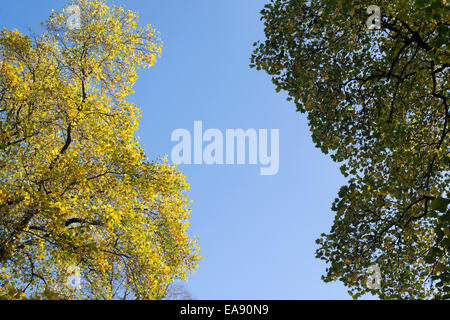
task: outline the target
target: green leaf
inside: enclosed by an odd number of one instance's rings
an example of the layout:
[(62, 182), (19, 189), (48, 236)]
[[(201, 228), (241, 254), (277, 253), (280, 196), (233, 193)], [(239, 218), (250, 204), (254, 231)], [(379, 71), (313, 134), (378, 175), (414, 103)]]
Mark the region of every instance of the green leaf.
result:
[(444, 198), (437, 198), (432, 201), (430, 207), (432, 209), (441, 212), (446, 212), (449, 202), (450, 204), (450, 199)]

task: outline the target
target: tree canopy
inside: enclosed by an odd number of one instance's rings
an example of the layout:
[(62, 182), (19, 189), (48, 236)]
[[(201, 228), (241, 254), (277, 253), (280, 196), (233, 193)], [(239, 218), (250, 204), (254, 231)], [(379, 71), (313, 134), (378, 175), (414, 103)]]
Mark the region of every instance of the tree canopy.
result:
[[(127, 100), (137, 77), (137, 69), (151, 67), (161, 52), (162, 43), (152, 26), (139, 27), (136, 13), (119, 6), (108, 6), (100, 0), (80, 0), (81, 28), (68, 29), (66, 23), (71, 13), (53, 12), (45, 24), (45, 32), (39, 35), (27, 35), (15, 30), (0, 31), (0, 296), (8, 298), (36, 298), (157, 299), (164, 297), (169, 284), (195, 270), (200, 257), (197, 241), (188, 237), (189, 200), (185, 194), (189, 187), (183, 174), (164, 159), (148, 161), (136, 136), (141, 110)], [(65, 285), (73, 265), (80, 269), (82, 289), (74, 291)]]
[[(314, 142), (325, 153), (330, 153), (332, 160), (342, 163), (341, 170), (348, 179), (348, 184), (342, 187), (332, 207), (336, 214), (331, 231), (317, 240), (318, 245), (317, 256), (329, 264), (324, 278), (325, 282), (339, 280), (349, 287), (349, 293), (356, 298), (367, 292), (386, 298), (449, 298), (450, 275), (449, 246), (449, 141), (448, 81), (449, 77), (449, 4), (447, 0), (355, 1), (329, 0), (272, 0), (261, 12), (267, 40), (256, 43), (250, 66), (265, 70), (271, 76), (277, 91), (285, 91), (301, 113), (306, 113)], [(367, 288), (366, 268), (374, 264), (378, 265), (382, 274), (381, 289)], [(377, 5), (381, 10), (380, 29), (368, 28), (366, 21), (371, 14), (366, 12), (369, 5)]]

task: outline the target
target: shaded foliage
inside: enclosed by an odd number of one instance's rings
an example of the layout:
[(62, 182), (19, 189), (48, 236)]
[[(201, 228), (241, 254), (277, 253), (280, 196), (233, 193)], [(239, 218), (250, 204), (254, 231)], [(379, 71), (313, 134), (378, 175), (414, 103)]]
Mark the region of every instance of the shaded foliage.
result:
[[(348, 179), (348, 184), (342, 187), (332, 207), (336, 214), (331, 231), (318, 239), (317, 256), (329, 263), (324, 281), (340, 280), (350, 288), (349, 292), (355, 299), (368, 291), (382, 298), (449, 298), (449, 262), (449, 138), (448, 82), (449, 76), (449, 2), (440, 0), (363, 1), (320, 0), (316, 1), (288, 0), (272, 0), (261, 12), (265, 27), (266, 41), (256, 44), (251, 66), (264, 70), (271, 76), (277, 91), (284, 90), (295, 103), (298, 111), (307, 114), (313, 140), (324, 153), (330, 153), (332, 160), (342, 163), (341, 170)], [(365, 270), (372, 264), (379, 265), (383, 278), (380, 290), (367, 288)], [(381, 7), (381, 30), (367, 29), (366, 22), (369, 15), (366, 11), (369, 4)]]

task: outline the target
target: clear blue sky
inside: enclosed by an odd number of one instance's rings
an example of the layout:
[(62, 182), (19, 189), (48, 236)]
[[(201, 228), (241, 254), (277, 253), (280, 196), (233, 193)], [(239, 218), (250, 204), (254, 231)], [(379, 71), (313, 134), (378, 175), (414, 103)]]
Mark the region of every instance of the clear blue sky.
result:
[[(315, 258), (316, 240), (322, 232), (329, 232), (333, 219), (331, 204), (344, 180), (339, 171), (339, 166), (314, 147), (304, 115), (297, 113), (293, 104), (286, 101), (284, 93), (276, 93), (270, 79), (264, 72), (249, 68), (252, 43), (264, 37), (259, 12), (268, 0), (115, 0), (114, 4), (121, 4), (139, 13), (142, 25), (151, 24), (159, 31), (164, 42), (162, 57), (153, 68), (141, 71), (132, 99), (143, 111), (139, 134), (148, 156), (152, 158), (162, 154), (169, 154), (175, 143), (170, 140), (172, 130), (184, 127), (193, 132), (193, 120), (203, 120), (203, 128), (233, 129), (263, 128), (280, 130), (280, 166), (278, 174), (273, 176), (260, 176), (259, 165), (228, 165), (217, 166), (183, 165), (179, 168), (185, 172), (191, 185), (189, 196), (193, 199), (190, 234), (199, 236), (204, 259), (196, 273), (189, 277), (188, 288), (196, 299), (348, 299), (347, 290), (339, 283), (325, 284), (319, 279), (325, 270), (325, 264)], [(41, 32), (40, 21), (46, 20), (52, 9), (61, 10), (66, 1), (60, 0), (23, 1), (17, 0), (1, 0), (0, 25), (26, 32), (28, 27), (37, 32)]]

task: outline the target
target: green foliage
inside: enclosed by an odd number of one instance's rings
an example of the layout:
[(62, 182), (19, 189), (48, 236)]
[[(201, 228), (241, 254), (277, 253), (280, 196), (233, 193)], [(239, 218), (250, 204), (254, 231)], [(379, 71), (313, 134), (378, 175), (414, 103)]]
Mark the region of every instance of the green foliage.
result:
[[(261, 12), (265, 27), (266, 41), (255, 45), (251, 66), (264, 70), (271, 75), (277, 91), (284, 90), (295, 103), (298, 111), (307, 114), (313, 140), (324, 153), (330, 153), (333, 160), (342, 163), (341, 171), (349, 179), (347, 185), (342, 187), (332, 207), (336, 215), (331, 231), (318, 239), (317, 256), (329, 263), (324, 281), (340, 280), (349, 287), (351, 295), (356, 298), (369, 291), (381, 298), (449, 298), (449, 227), (447, 210), (449, 187), (449, 119), (448, 100), (449, 58), (449, 5), (447, 1), (433, 0), (372, 1), (382, 9), (381, 30), (369, 30), (366, 25), (368, 2), (364, 1), (323, 0), (317, 1), (291, 0), (272, 0)], [(383, 278), (380, 290), (367, 289), (364, 269), (373, 264), (379, 264)]]

